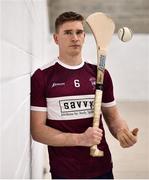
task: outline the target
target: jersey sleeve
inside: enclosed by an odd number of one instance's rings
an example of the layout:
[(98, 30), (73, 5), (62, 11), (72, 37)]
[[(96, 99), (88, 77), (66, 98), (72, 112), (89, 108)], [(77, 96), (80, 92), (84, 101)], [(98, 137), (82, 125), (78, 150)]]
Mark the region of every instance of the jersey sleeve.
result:
[(116, 104), (114, 96), (113, 87), (113, 83), (110, 75), (108, 71), (106, 69), (105, 71), (104, 78), (103, 89), (102, 104), (103, 107), (111, 107), (115, 105)]
[(37, 69), (31, 78), (31, 110), (36, 111), (47, 111), (47, 107), (45, 86), (45, 80), (43, 72), (39, 69), (38, 70)]

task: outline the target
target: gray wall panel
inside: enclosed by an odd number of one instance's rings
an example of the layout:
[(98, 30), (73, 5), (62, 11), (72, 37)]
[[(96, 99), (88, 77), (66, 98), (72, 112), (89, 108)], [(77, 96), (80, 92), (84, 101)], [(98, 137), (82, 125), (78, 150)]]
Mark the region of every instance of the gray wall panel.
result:
[(50, 9), (49, 15), (50, 17), (50, 27), (52, 32), (54, 29), (54, 22), (56, 17), (61, 13), (65, 11), (76, 11), (83, 14), (86, 17), (90, 14), (97, 11), (101, 11), (106, 13), (111, 16), (114, 20), (116, 24), (116, 31), (118, 30), (117, 29), (123, 26), (127, 26), (131, 28), (134, 32), (135, 33), (149, 33), (149, 1), (147, 0), (87, 0), (83, 1), (77, 0), (67, 0), (69, 1), (63, 0), (48, 0), (48, 6)]

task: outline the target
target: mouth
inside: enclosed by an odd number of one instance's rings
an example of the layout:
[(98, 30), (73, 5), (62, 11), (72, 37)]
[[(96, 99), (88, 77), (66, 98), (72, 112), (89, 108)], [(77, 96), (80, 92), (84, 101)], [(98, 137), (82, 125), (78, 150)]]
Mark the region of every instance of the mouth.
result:
[(76, 45), (72, 45), (69, 47), (78, 48), (82, 46), (78, 45), (74, 44)]

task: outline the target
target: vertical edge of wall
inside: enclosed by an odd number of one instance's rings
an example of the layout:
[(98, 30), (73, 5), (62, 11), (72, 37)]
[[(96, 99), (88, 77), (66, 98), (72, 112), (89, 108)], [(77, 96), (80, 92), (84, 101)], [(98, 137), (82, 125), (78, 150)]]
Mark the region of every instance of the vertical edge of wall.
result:
[[(38, 1), (32, 0), (31, 0), (29, 4), (27, 0), (26, 0), (33, 19), (32, 36), (32, 71), (31, 73), (32, 75), (35, 70), (48, 62), (48, 48), (49, 44), (48, 40), (49, 28), (48, 21), (48, 17), (47, 0)], [(44, 157), (45, 157), (44, 152), (44, 148), (45, 146), (43, 144), (36, 142), (31, 138), (31, 178), (34, 179), (43, 179), (44, 171), (45, 160)]]
[(1, 154), (2, 156), (1, 151), (1, 146), (2, 148), (1, 143), (1, 139), (2, 141), (1, 134), (1, 118), (2, 120), (1, 116), (2, 118), (1, 113), (1, 107), (2, 103), (1, 96), (1, 58), (2, 60), (1, 55), (1, 1), (0, 3), (0, 180), (1, 178)]
[[(2, 117), (1, 112), (2, 114), (1, 109), (2, 102), (1, 93), (1, 80), (0, 83), (0, 180), (2, 176), (2, 171), (1, 173), (2, 167), (1, 160), (2, 156), (1, 147), (2, 149), (2, 144), (1, 141), (2, 143), (2, 138), (1, 125), (1, 121)], [(0, 40), (0, 71), (1, 69), (1, 38)], [(0, 72), (0, 80), (1, 78), (1, 70)], [(0, 25), (0, 27), (1, 27), (1, 26)], [(1, 31), (1, 30), (0, 29), (0, 31)]]

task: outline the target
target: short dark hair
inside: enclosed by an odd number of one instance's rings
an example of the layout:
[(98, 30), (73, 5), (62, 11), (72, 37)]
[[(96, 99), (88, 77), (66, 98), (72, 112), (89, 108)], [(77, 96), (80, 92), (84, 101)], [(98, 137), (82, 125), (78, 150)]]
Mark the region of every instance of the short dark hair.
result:
[(83, 24), (84, 18), (82, 15), (75, 12), (69, 11), (70, 12), (65, 12), (59, 15), (56, 20), (55, 23), (55, 32), (58, 32), (60, 26), (66, 22), (71, 21), (81, 21)]

